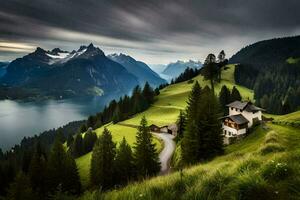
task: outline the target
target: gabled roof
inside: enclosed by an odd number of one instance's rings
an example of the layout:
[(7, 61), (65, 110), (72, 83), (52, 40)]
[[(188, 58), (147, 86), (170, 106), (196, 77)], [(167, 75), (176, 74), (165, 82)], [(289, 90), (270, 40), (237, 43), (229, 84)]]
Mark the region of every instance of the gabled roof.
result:
[(250, 122), (241, 114), (236, 114), (238, 115), (233, 115), (222, 117), (222, 119), (228, 118), (230, 119), (239, 125), (244, 124)]
[(235, 101), (225, 106), (230, 107), (231, 107), (239, 109), (248, 111), (249, 112), (264, 111), (264, 109), (254, 106), (251, 102), (243, 102), (239, 101)]

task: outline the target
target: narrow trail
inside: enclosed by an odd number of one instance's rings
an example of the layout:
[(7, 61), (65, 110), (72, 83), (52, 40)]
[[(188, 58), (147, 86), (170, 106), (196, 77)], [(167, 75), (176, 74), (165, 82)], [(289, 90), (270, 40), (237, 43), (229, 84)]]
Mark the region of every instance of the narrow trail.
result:
[(165, 133), (151, 133), (163, 140), (164, 144), (164, 148), (161, 152), (159, 156), (161, 164), (161, 170), (160, 175), (164, 175), (169, 173), (170, 171), (170, 162), (173, 154), (175, 150), (176, 145), (174, 141), (173, 142), (174, 137), (173, 135)]
[[(162, 151), (160, 152), (159, 157), (161, 164), (161, 170), (160, 175), (164, 175), (169, 173), (170, 171), (170, 163), (171, 159), (176, 147), (176, 145), (173, 139), (174, 139), (174, 135), (173, 135), (166, 133), (156, 133), (152, 132), (152, 134), (159, 138), (163, 141), (164, 145), (164, 147)], [(120, 125), (135, 128), (137, 128), (137, 126), (128, 124), (120, 123), (118, 124)]]

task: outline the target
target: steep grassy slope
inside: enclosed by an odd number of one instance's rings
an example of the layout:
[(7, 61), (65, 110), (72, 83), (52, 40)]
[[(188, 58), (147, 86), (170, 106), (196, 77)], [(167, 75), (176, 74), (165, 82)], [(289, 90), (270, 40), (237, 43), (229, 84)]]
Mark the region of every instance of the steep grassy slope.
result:
[(184, 169), (182, 173), (176, 172), (170, 175), (162, 177), (158, 177), (139, 183), (134, 183), (120, 190), (114, 190), (106, 193), (88, 192), (79, 199), (159, 199), (260, 199), (299, 199), (300, 193), (300, 129), (284, 126), (275, 125), (270, 123), (261, 127), (257, 127), (254, 132), (243, 140), (235, 144), (226, 147), (225, 155), (216, 158), (211, 161), (189, 168)]
[[(139, 122), (142, 116), (146, 116), (148, 120), (149, 124), (164, 125), (170, 124), (175, 122), (178, 116), (180, 109), (185, 109), (189, 93), (194, 83), (188, 83), (188, 81), (176, 84), (171, 85), (163, 89), (158, 97), (156, 102), (147, 111), (143, 112), (128, 120), (124, 121), (124, 123), (137, 125)], [(220, 91), (222, 86), (225, 85), (231, 89), (234, 85), (237, 87), (244, 99), (249, 99), (253, 100), (253, 92), (246, 88), (241, 86), (235, 85), (234, 78), (234, 71), (235, 65), (229, 65), (227, 69), (222, 71), (222, 79), (221, 83), (217, 84), (215, 87), (215, 92), (218, 94)], [(209, 81), (204, 81), (203, 76), (200, 75), (192, 79), (195, 81), (198, 81), (202, 87), (209, 84)]]
[[(142, 117), (142, 116), (146, 116), (149, 124), (163, 125), (167, 125), (176, 122), (179, 113), (181, 109), (185, 109), (189, 93), (194, 83), (190, 83), (186, 82), (188, 81), (172, 85), (171, 85), (161, 90), (154, 104), (147, 110), (129, 119), (118, 124), (109, 124), (107, 127), (112, 133), (114, 141), (119, 142), (124, 136), (131, 145), (134, 143), (135, 139), (136, 129), (128, 127), (122, 126), (119, 124), (134, 125), (138, 125)], [(222, 71), (222, 79), (221, 83), (215, 86), (216, 93), (218, 94), (223, 84), (231, 89), (235, 85), (234, 80), (234, 65), (229, 65), (227, 69)], [(88, 181), (88, 176), (90, 161), (90, 153), (81, 157), (76, 160), (82, 180), (84, 185), (86, 185)], [(245, 87), (239, 86), (236, 85), (244, 99), (249, 99), (253, 100), (253, 92)], [(198, 81), (202, 87), (208, 84), (208, 81), (204, 81), (203, 77), (200, 75), (193, 79), (194, 81)], [(102, 133), (103, 127), (100, 128), (96, 130), (98, 135)], [(156, 139), (157, 145), (161, 144), (157, 140)], [(159, 149), (162, 147), (158, 146), (156, 147)]]

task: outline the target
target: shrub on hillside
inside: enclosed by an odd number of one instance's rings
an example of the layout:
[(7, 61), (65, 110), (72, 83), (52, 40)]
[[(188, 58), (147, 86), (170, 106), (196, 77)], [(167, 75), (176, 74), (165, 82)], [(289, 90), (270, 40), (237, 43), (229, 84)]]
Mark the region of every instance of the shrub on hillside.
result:
[(285, 150), (285, 148), (279, 144), (275, 143), (269, 143), (265, 145), (260, 149), (260, 151), (261, 155), (265, 155), (270, 153), (281, 152)]
[(274, 131), (270, 131), (270, 133), (269, 131), (265, 138), (265, 142), (266, 144), (269, 143), (277, 143), (279, 142), (279, 138), (278, 134)]
[(252, 176), (254, 175), (249, 173), (243, 176), (241, 176), (237, 182), (237, 184), (234, 188), (238, 189), (237, 199), (242, 200), (254, 200), (252, 199), (258, 200), (277, 199), (276, 197), (276, 193), (270, 184), (267, 183), (262, 177), (258, 176)]
[(259, 160), (252, 158), (245, 160), (238, 165), (237, 170), (238, 172), (243, 173), (249, 172), (249, 171), (257, 169), (261, 166), (261, 162)]
[(291, 167), (285, 162), (281, 162), (272, 160), (272, 161), (265, 165), (262, 170), (262, 176), (267, 179), (269, 180), (280, 181), (284, 180), (290, 177), (293, 173), (293, 171)]

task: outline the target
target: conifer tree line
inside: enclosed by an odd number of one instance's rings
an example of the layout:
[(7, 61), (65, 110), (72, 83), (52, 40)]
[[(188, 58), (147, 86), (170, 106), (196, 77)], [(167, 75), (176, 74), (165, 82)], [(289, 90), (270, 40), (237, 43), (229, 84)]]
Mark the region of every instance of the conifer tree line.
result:
[(159, 94), (159, 89), (154, 89), (150, 86), (147, 81), (142, 89), (139, 85), (134, 88), (131, 96), (126, 95), (122, 97), (117, 101), (113, 99), (108, 105), (104, 107), (103, 111), (96, 114), (88, 117), (87, 122), (80, 127), (79, 132), (82, 133), (88, 130), (90, 127), (94, 129), (101, 127), (101, 126), (110, 122), (116, 123), (127, 119), (131, 116), (135, 114), (143, 111), (147, 109), (154, 101), (155, 96)]
[(238, 84), (245, 86), (254, 90), (254, 96), (256, 100), (257, 105), (264, 108), (268, 113), (277, 114), (285, 114), (299, 110), (300, 106), (300, 62), (294, 63), (287, 63), (285, 59), (283, 61), (279, 61), (272, 63), (269, 62), (269, 59), (263, 59), (265, 60), (251, 61), (247, 61), (247, 63), (243, 63), (236, 66), (235, 75), (235, 79)]
[[(58, 133), (49, 153), (47, 153), (41, 143), (37, 140), (32, 153), (25, 157), (29, 162), (24, 162), (23, 166), (19, 166), (12, 164), (15, 160), (5, 160), (6, 156), (1, 149), (0, 154), (0, 176), (1, 180), (0, 185), (0, 197), (3, 196), (7, 199), (11, 200), (16, 199), (30, 199), (34, 200), (43, 199), (59, 199), (63, 197), (74, 198), (83, 192), (78, 171), (73, 155), (73, 150), (68, 151), (63, 144), (64, 140), (63, 135)], [(113, 142), (111, 133), (106, 127), (99, 138), (93, 139), (94, 143), (90, 171), (90, 187), (105, 190), (126, 185), (128, 182), (142, 179), (156, 175), (160, 170), (160, 164), (157, 150), (145, 117), (143, 117), (137, 131), (136, 142), (132, 150), (124, 137), (118, 146)], [(93, 133), (90, 129), (85, 135), (84, 138), (94, 137)], [(77, 134), (74, 141), (79, 139), (82, 134)], [(91, 148), (89, 144), (82, 147)], [(83, 139), (81, 143), (85, 143)]]
[(177, 78), (171, 80), (171, 84), (174, 84), (186, 81), (191, 79), (195, 77), (200, 74), (201, 68), (200, 69), (187, 67), (184, 72), (180, 74)]
[(233, 90), (231, 92), (230, 89), (228, 89), (226, 85), (223, 85), (219, 94), (219, 101), (224, 114), (227, 115), (228, 115), (228, 107), (226, 107), (226, 105), (232, 102), (237, 101), (241, 101), (242, 99), (241, 95), (237, 88), (235, 86), (231, 89)]
[(23, 161), (23, 166), (16, 166), (11, 156), (9, 160), (2, 160), (0, 167), (0, 172), (1, 184), (0, 196), (5, 196), (5, 199), (30, 199), (34, 200), (43, 199), (55, 199), (55, 194), (59, 191), (66, 194), (73, 195), (79, 195), (82, 191), (78, 170), (73, 156), (67, 152), (63, 144), (62, 135), (57, 135), (56, 139), (49, 152), (47, 153), (44, 147), (38, 139), (34, 146), (32, 154), (22, 157), (29, 160), (28, 162)]
[(217, 58), (216, 57), (214, 54), (210, 54), (206, 57), (201, 73), (203, 75), (205, 80), (209, 80), (210, 82), (211, 88), (214, 93), (214, 86), (215, 82), (216, 82), (220, 83), (221, 79), (221, 70), (227, 65), (228, 61), (225, 57), (226, 54), (225, 53), (223, 49), (219, 54)]
[(160, 165), (157, 151), (154, 143), (145, 117), (143, 117), (137, 131), (136, 142), (132, 150), (124, 137), (118, 146), (112, 141), (112, 136), (109, 130), (105, 127), (102, 134), (97, 140), (92, 153), (90, 173), (90, 187), (95, 188), (101, 188), (103, 191), (118, 186), (126, 185), (128, 182), (141, 179), (155, 175), (160, 171)]
[(212, 158), (217, 155), (223, 153), (223, 137), (221, 128), (221, 124), (219, 120), (221, 116), (221, 109), (218, 98), (215, 95), (212, 89), (207, 86), (205, 88), (201, 88), (198, 82), (196, 82), (193, 87), (188, 99), (188, 105), (184, 113), (182, 110), (180, 113), (177, 121), (178, 127), (178, 135), (182, 151), (182, 160), (184, 164), (191, 164), (202, 161)]

